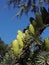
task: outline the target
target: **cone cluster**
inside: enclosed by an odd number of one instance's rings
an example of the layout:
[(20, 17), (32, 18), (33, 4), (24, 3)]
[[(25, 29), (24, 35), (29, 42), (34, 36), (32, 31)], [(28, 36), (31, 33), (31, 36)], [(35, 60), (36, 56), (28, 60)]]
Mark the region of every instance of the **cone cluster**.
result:
[[(44, 22), (46, 19), (45, 17), (45, 19), (44, 21), (44, 17), (47, 15), (48, 16), (47, 14), (49, 14), (43, 6), (41, 9), (41, 14), (37, 12), (36, 14), (36, 18), (35, 19), (32, 17), (30, 17), (30, 24), (27, 28), (26, 30), (25, 28), (23, 32), (19, 30), (18, 31), (16, 39), (12, 42), (12, 47), (15, 55), (18, 55), (22, 50), (25, 44), (25, 40), (27, 40), (30, 36), (35, 37), (39, 36), (40, 33), (44, 31), (41, 29), (43, 29), (45, 25), (49, 24), (47, 20), (47, 24), (46, 22)], [(46, 47), (47, 49), (47, 47), (46, 43), (48, 42), (45, 42)], [(45, 15), (44, 16), (44, 14), (45, 14)]]

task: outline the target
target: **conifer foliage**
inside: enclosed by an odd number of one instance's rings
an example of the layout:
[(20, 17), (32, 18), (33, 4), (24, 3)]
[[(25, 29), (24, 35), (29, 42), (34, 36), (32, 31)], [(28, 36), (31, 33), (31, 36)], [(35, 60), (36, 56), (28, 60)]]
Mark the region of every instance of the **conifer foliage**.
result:
[[(24, 30), (23, 32), (19, 30), (18, 31), (16, 39), (11, 42), (11, 44), (9, 44), (7, 48), (7, 52), (5, 54), (3, 58), (3, 60), (1, 60), (0, 65), (49, 65), (49, 39), (47, 38), (44, 39), (44, 43), (42, 40), (40, 36), (46, 27), (49, 26), (49, 20), (49, 14), (43, 6), (41, 9), (41, 14), (37, 12), (36, 13), (36, 18), (35, 19), (32, 17), (30, 17), (30, 22), (29, 26), (25, 29)], [(46, 18), (44, 19), (45, 16), (48, 17), (48, 18)]]
[[(49, 26), (49, 12), (44, 8), (46, 7), (41, 6), (40, 8), (40, 12), (42, 13), (40, 13), (35, 10), (33, 11), (36, 12), (36, 18), (35, 19), (32, 17), (29, 18), (30, 22), (30, 23), (27, 28), (23, 30), (23, 32), (20, 30), (18, 30), (17, 34), (16, 39), (11, 42), (7, 47), (6, 45), (6, 49), (7, 49), (3, 57), (0, 62), (0, 65), (49, 65), (49, 39), (47, 38), (44, 39), (44, 41), (42, 41), (41, 37), (40, 37), (42, 33), (45, 29), (45, 28)], [(35, 3), (36, 5), (36, 1), (34, 0), (28, 0), (28, 2), (26, 5), (25, 2), (27, 0), (10, 0), (8, 3), (8, 5), (12, 4), (13, 2), (14, 6), (15, 7), (19, 7), (20, 9), (20, 6), (22, 10), (21, 11), (21, 12), (25, 11), (25, 13), (29, 12), (30, 8), (30, 5), (31, 7), (32, 5), (34, 10), (34, 6), (36, 8), (35, 5), (36, 7)], [(39, 3), (42, 3), (43, 1), (47, 3), (49, 3), (49, 1), (47, 0), (39, 0)], [(22, 13), (19, 14), (22, 15)], [(31, 4), (34, 3), (33, 5)]]
[[(21, 16), (22, 16), (22, 15), (24, 12), (27, 16), (29, 12), (35, 12), (33, 13), (39, 12), (39, 9), (41, 8), (38, 8), (43, 6), (43, 2), (44, 3), (48, 4), (49, 7), (49, 0), (8, 0), (8, 3), (7, 1), (8, 6), (12, 5), (13, 3), (13, 8), (17, 8), (18, 10), (18, 11), (15, 16), (18, 16), (16, 17)], [(49, 12), (49, 8), (48, 6), (48, 10)], [(38, 2), (38, 3), (37, 4), (37, 2)], [(6, 5), (6, 6), (7, 6), (7, 5)]]

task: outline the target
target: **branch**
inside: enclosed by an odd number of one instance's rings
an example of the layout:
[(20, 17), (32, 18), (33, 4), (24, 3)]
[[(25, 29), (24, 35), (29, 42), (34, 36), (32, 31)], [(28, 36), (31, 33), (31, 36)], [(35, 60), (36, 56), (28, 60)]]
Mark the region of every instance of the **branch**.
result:
[(43, 28), (39, 29), (40, 33), (39, 31), (39, 34), (43, 34), (42, 33), (49, 25), (49, 24), (45, 25), (44, 24)]
[(38, 43), (37, 44), (41, 45), (36, 41), (38, 40), (34, 38), (30, 38), (32, 39), (28, 40), (28, 43), (26, 40), (26, 44), (23, 48), (21, 52), (16, 58), (16, 59), (13, 63), (13, 65), (17, 63), (21, 62), (21, 58), (23, 60), (25, 58), (24, 55), (26, 52), (27, 50), (28, 52), (29, 47), (34, 41)]
[(12, 65), (13, 65), (20, 62), (22, 58), (22, 57), (26, 51), (28, 51), (29, 46), (35, 41), (34, 39), (30, 39), (27, 43), (26, 41), (26, 44), (23, 48), (21, 52), (16, 58), (16, 59), (13, 63)]

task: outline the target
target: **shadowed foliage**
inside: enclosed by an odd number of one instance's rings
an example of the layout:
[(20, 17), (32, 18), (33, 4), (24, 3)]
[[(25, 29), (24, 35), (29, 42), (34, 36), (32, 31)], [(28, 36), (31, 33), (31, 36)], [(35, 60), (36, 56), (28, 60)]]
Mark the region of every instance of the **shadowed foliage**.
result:
[[(30, 12), (34, 12), (34, 13), (39, 12), (40, 9), (39, 9), (39, 7), (42, 7), (43, 5), (42, 6), (43, 2), (49, 4), (49, 0), (9, 0), (7, 3), (9, 7), (11, 5), (13, 4), (13, 7), (19, 9), (19, 12), (18, 13), (17, 12), (15, 16), (22, 16), (23, 13), (25, 13), (27, 16), (30, 10)], [(38, 4), (37, 4), (38, 1)], [(49, 7), (48, 10), (49, 10)], [(38, 5), (39, 5), (39, 6)]]

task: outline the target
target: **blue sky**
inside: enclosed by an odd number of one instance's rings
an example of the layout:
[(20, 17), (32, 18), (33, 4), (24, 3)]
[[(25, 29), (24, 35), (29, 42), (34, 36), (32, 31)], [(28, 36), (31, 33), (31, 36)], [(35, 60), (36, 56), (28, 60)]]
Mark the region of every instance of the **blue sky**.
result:
[[(23, 15), (21, 19), (19, 18), (18, 20), (17, 18), (13, 19), (13, 17), (16, 13), (16, 9), (11, 8), (11, 9), (6, 8), (5, 10), (4, 7), (6, 3), (8, 0), (0, 0), (0, 36), (5, 43), (9, 43), (16, 38), (17, 32), (19, 30), (23, 31), (23, 29), (27, 27), (27, 26), (30, 22), (29, 21), (29, 17), (31, 16), (35, 17), (34, 14), (33, 14), (29, 12), (28, 17), (24, 14)], [(47, 37), (49, 37), (49, 28), (48, 28), (43, 32), (42, 37), (42, 38)]]

